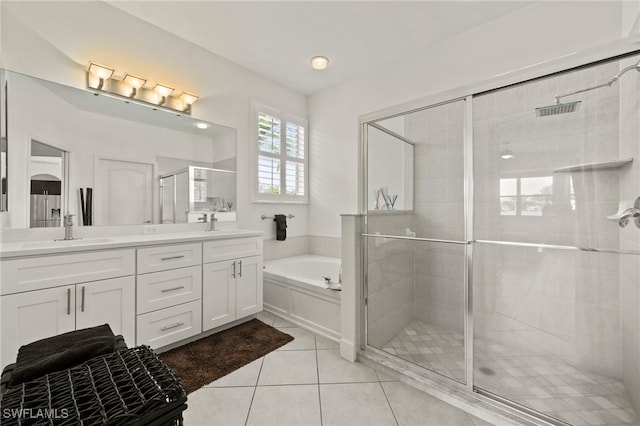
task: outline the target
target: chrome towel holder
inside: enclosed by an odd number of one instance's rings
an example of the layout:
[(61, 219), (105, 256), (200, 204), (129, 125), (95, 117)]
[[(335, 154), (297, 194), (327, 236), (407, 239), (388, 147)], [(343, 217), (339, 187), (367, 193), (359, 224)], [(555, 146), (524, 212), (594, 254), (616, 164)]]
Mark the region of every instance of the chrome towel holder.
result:
[[(275, 216), (268, 216), (263, 214), (262, 216), (261, 214), (261, 218), (262, 220), (269, 219), (275, 219)], [(295, 217), (295, 216), (291, 214), (290, 214), (286, 216), (288, 217), (286, 218), (291, 219)]]

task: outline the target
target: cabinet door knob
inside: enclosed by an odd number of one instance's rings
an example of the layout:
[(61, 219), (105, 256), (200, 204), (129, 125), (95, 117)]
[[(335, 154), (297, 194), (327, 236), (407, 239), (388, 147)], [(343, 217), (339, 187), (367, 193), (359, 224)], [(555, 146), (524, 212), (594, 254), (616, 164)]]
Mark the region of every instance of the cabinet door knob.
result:
[(85, 286), (82, 286), (81, 293), (81, 312), (84, 312), (85, 308)]
[(233, 269), (232, 274), (232, 278), (236, 278), (236, 261), (233, 261), (232, 265)]
[(71, 309), (70, 303), (71, 301), (71, 290), (69, 287), (67, 290), (67, 315), (70, 315)]
[(240, 260), (239, 263), (239, 277), (242, 277), (242, 260)]

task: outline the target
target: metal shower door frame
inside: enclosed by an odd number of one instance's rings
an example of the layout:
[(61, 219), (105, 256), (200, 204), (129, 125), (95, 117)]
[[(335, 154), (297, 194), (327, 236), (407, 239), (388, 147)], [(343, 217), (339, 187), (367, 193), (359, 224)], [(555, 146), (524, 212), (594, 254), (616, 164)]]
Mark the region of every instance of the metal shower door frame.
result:
[[(467, 85), (361, 116), (359, 120), (359, 184), (358, 211), (364, 218), (364, 231), (361, 235), (363, 245), (361, 264), (363, 281), (360, 285), (364, 299), (359, 320), (361, 335), (360, 349), (385, 357), (392, 358), (410, 371), (428, 372), (427, 368), (421, 368), (387, 353), (368, 344), (368, 306), (366, 299), (368, 295), (368, 238), (384, 236), (368, 233), (367, 197), (368, 169), (367, 125), (372, 122), (380, 121), (461, 100), (465, 102), (463, 127), (464, 177), (464, 210), (465, 241), (454, 241), (406, 237), (399, 238), (410, 240), (466, 244), (465, 251), (464, 328), (466, 362), (465, 367), (465, 384), (438, 374), (424, 374), (428, 379), (447, 386), (466, 390), (476, 395), (506, 404), (506, 410), (510, 410), (511, 404), (482, 392), (474, 387), (473, 372), (473, 253), (475, 243), (544, 247), (563, 250), (596, 251), (611, 252), (607, 250), (599, 250), (587, 247), (557, 246), (541, 244), (523, 244), (514, 242), (474, 240), (473, 231), (473, 183), (473, 97), (483, 93), (593, 65), (597, 63), (640, 53), (640, 33), (596, 48), (497, 76), (472, 85)], [(635, 252), (615, 251), (620, 254), (640, 254)], [(528, 414), (515, 404), (518, 413)]]

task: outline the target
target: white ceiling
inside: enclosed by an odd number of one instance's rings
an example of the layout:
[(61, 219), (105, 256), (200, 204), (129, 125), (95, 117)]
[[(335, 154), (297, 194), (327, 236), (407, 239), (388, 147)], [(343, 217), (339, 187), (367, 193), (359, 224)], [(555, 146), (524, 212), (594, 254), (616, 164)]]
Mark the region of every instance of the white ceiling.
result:
[[(131, 15), (148, 22), (246, 68), (304, 94), (310, 94), (363, 74), (372, 69), (391, 65), (395, 62), (409, 59), (425, 52), (429, 45), (468, 30), (533, 3), (529, 1), (448, 1), (255, 1), (133, 1), (108, 3)], [(314, 71), (309, 64), (310, 57), (322, 54), (330, 59), (329, 67), (323, 71)]]

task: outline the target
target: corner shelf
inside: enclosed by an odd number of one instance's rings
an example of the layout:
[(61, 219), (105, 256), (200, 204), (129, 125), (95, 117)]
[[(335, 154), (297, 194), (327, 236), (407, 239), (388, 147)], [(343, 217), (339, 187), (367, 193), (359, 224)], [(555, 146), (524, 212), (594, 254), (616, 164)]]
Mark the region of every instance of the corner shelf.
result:
[(632, 158), (625, 159), (607, 162), (601, 162), (587, 163), (559, 168), (560, 169), (553, 170), (553, 173), (580, 172), (596, 170), (611, 169), (620, 168), (627, 165), (632, 163), (634, 159)]

